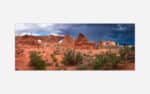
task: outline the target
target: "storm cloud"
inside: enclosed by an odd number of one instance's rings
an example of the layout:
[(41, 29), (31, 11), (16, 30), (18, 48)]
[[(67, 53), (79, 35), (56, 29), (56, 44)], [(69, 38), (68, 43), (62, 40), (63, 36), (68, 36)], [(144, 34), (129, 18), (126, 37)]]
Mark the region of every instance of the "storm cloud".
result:
[(47, 24), (28, 23), (25, 23), (21, 24), (16, 24), (16, 35), (28, 35), (30, 34), (38, 36), (49, 35), (60, 35), (62, 36), (66, 34), (70, 35), (74, 38), (76, 38), (77, 37), (79, 33), (83, 33), (89, 40), (97, 43), (101, 40), (110, 40), (115, 41), (119, 44), (127, 44), (134, 45), (135, 43), (135, 25), (130, 23), (128, 24), (120, 24), (122, 23), (116, 24), (56, 24), (58, 23), (52, 24)]

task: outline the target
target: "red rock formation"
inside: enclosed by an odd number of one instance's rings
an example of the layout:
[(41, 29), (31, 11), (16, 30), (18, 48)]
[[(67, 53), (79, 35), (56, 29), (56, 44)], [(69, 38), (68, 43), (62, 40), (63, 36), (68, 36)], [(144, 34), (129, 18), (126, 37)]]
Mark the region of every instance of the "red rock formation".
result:
[(75, 41), (75, 48), (78, 49), (95, 49), (96, 48), (96, 44), (88, 41), (88, 40), (81, 32), (78, 37)]
[(65, 35), (62, 43), (61, 43), (63, 47), (68, 48), (74, 48), (74, 41), (72, 37), (68, 35)]
[(86, 41), (87, 43), (88, 40), (81, 32), (78, 36), (78, 39), (77, 37), (76, 42), (80, 42), (83, 41), (81, 42)]
[(98, 47), (98, 48), (109, 47), (113, 47), (117, 46), (116, 42), (112, 41), (100, 41)]
[(41, 40), (42, 43), (57, 43), (62, 39), (65, 37), (61, 36), (52, 36), (54, 35), (46, 36), (35, 36), (29, 35), (26, 35), (22, 36), (16, 36), (16, 42), (17, 44), (21, 43), (21, 44), (34, 46), (38, 45), (38, 40)]
[(64, 39), (64, 36), (57, 36), (51, 35), (48, 37), (48, 41), (53, 43), (57, 43), (61, 40)]
[(19, 44), (20, 43), (26, 45), (37, 45), (36, 41), (38, 38), (34, 36), (25, 35), (23, 36), (16, 36), (16, 43)]

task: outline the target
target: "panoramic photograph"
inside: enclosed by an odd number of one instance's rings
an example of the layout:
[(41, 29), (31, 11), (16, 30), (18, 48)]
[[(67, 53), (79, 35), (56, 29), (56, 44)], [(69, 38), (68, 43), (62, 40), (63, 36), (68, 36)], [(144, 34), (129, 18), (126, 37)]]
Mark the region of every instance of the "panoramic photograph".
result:
[(38, 70), (42, 71), (49, 70), (49, 71), (54, 70), (73, 70), (78, 71), (82, 70), (99, 71), (109, 71), (118, 70), (116, 71), (124, 70), (135, 71), (135, 23), (104, 23), (106, 24), (100, 23), (45, 23), (19, 23), (15, 25), (15, 71), (24, 70)]

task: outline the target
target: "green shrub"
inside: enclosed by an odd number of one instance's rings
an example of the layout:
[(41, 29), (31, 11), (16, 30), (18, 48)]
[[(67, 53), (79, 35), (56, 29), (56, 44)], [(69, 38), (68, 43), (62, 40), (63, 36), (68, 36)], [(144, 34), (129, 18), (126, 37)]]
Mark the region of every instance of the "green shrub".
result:
[(116, 54), (109, 53), (104, 54), (106, 55), (97, 55), (95, 59), (93, 61), (93, 69), (97, 70), (98, 69), (111, 69), (109, 68), (114, 69), (115, 69), (117, 65), (120, 61), (121, 60), (119, 56), (114, 55)]
[(46, 69), (46, 64), (44, 60), (42, 60), (41, 56), (39, 56), (37, 52), (31, 52), (30, 55), (30, 62), (32, 67), (36, 70), (42, 70)]
[(126, 57), (129, 53), (134, 52), (134, 47), (133, 47), (123, 46), (125, 47), (121, 47), (119, 52), (122, 60), (126, 60)]
[(80, 63), (78, 64), (82, 63), (83, 57), (81, 53), (80, 52), (76, 52), (78, 53), (75, 53), (75, 62)]
[(51, 54), (51, 59), (52, 57), (53, 62), (57, 62), (57, 59), (54, 54)]
[(81, 53), (79, 52), (75, 52), (72, 50), (67, 50), (64, 54), (64, 56), (62, 62), (64, 65), (74, 65), (81, 64), (83, 59), (83, 57)]
[(110, 53), (112, 54), (108, 54), (107, 53), (106, 58), (107, 63), (111, 63), (111, 68), (115, 69), (117, 65), (121, 60), (120, 56), (115, 56), (117, 55)]
[(106, 58), (105, 60), (104, 56), (100, 55), (97, 55), (95, 59), (93, 61), (93, 69), (95, 69), (96, 70), (101, 68), (104, 64), (105, 62), (106, 64)]

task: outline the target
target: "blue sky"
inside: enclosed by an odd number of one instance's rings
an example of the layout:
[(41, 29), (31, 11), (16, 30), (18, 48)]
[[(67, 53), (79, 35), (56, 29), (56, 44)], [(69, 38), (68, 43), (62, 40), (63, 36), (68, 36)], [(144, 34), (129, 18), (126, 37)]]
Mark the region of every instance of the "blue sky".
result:
[(28, 23), (25, 23), (21, 24), (16, 24), (16, 35), (34, 35), (38, 36), (49, 35), (57, 35), (62, 36), (66, 34), (68, 34), (75, 38), (77, 37), (79, 33), (83, 33), (89, 40), (97, 43), (101, 40), (110, 40), (115, 41), (120, 44), (129, 44), (134, 45), (135, 43), (135, 28), (134, 24), (100, 24), (40, 24)]

